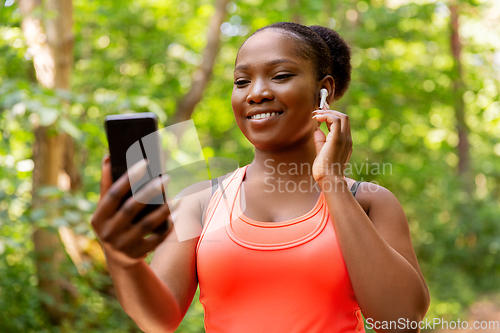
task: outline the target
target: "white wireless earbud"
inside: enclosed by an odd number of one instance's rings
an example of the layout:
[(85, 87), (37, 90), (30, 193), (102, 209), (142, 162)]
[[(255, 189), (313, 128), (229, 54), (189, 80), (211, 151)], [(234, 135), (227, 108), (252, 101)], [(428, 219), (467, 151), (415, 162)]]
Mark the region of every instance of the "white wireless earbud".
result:
[(327, 95), (328, 97), (328, 93), (327, 89), (323, 88), (320, 91), (321, 99), (319, 108), (322, 109), (323, 109), (323, 107), (326, 101)]

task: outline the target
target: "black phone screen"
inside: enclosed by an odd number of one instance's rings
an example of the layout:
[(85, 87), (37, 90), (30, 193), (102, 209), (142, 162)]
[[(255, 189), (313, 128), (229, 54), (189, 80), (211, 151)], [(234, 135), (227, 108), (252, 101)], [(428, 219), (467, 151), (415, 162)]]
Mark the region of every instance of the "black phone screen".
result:
[[(152, 113), (137, 113), (131, 114), (114, 115), (106, 117), (105, 123), (111, 161), (113, 182), (119, 179), (127, 170), (127, 152), (132, 145), (142, 148), (139, 154), (141, 159), (147, 159), (149, 163), (148, 170), (150, 180), (159, 175), (161, 169), (161, 162), (159, 138), (155, 137), (153, 139), (154, 145), (144, 146), (143, 139), (149, 136), (158, 131), (157, 120), (156, 116)], [(133, 219), (132, 223), (136, 223), (142, 218), (159, 207), (161, 206), (157, 204), (147, 204), (145, 208)], [(166, 229), (167, 224), (165, 223), (155, 230), (156, 233)], [(132, 194), (132, 189), (122, 200), (122, 205)], [(155, 199), (156, 202), (164, 202), (165, 197)], [(132, 161), (132, 165), (140, 159)]]
[(113, 183), (127, 171), (127, 167), (126, 152), (134, 143), (152, 133), (157, 131), (157, 124), (155, 119), (151, 118), (143, 118), (115, 119), (111, 118), (106, 120), (106, 127), (109, 146), (112, 168)]

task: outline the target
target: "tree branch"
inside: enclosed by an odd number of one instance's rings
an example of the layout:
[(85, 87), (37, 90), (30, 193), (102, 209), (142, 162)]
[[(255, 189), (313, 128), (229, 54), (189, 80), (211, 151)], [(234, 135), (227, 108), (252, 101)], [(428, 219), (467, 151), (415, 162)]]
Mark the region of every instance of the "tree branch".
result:
[(171, 125), (180, 122), (190, 119), (197, 103), (202, 99), (204, 91), (209, 81), (216, 58), (219, 52), (220, 40), (220, 27), (224, 21), (226, 14), (226, 6), (230, 0), (217, 0), (215, 13), (212, 17), (209, 25), (209, 29), (207, 39), (207, 44), (203, 51), (202, 63), (194, 72), (192, 76), (192, 84), (190, 90), (181, 100), (178, 104), (172, 121), (168, 121)]

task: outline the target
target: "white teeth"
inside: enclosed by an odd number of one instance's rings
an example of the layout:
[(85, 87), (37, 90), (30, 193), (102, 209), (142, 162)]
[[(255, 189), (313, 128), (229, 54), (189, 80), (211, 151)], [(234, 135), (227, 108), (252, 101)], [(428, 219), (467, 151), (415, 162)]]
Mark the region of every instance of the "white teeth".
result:
[(269, 113), (263, 113), (254, 115), (249, 118), (252, 119), (261, 119), (268, 118), (272, 116), (278, 115), (280, 113), (275, 112)]

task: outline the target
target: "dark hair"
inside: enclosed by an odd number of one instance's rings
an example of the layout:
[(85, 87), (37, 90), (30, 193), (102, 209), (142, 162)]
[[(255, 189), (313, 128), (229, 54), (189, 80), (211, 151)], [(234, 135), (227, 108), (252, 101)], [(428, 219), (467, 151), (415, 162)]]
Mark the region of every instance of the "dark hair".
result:
[(261, 31), (269, 29), (279, 29), (290, 33), (302, 41), (297, 50), (297, 55), (305, 59), (311, 60), (315, 76), (318, 81), (322, 79), (327, 75), (331, 75), (335, 82), (335, 90), (334, 99), (337, 100), (342, 97), (349, 85), (351, 78), (350, 48), (340, 35), (335, 31), (331, 29), (317, 25), (308, 27), (297, 23), (287, 22), (278, 22), (259, 29), (253, 33), (250, 37)]

